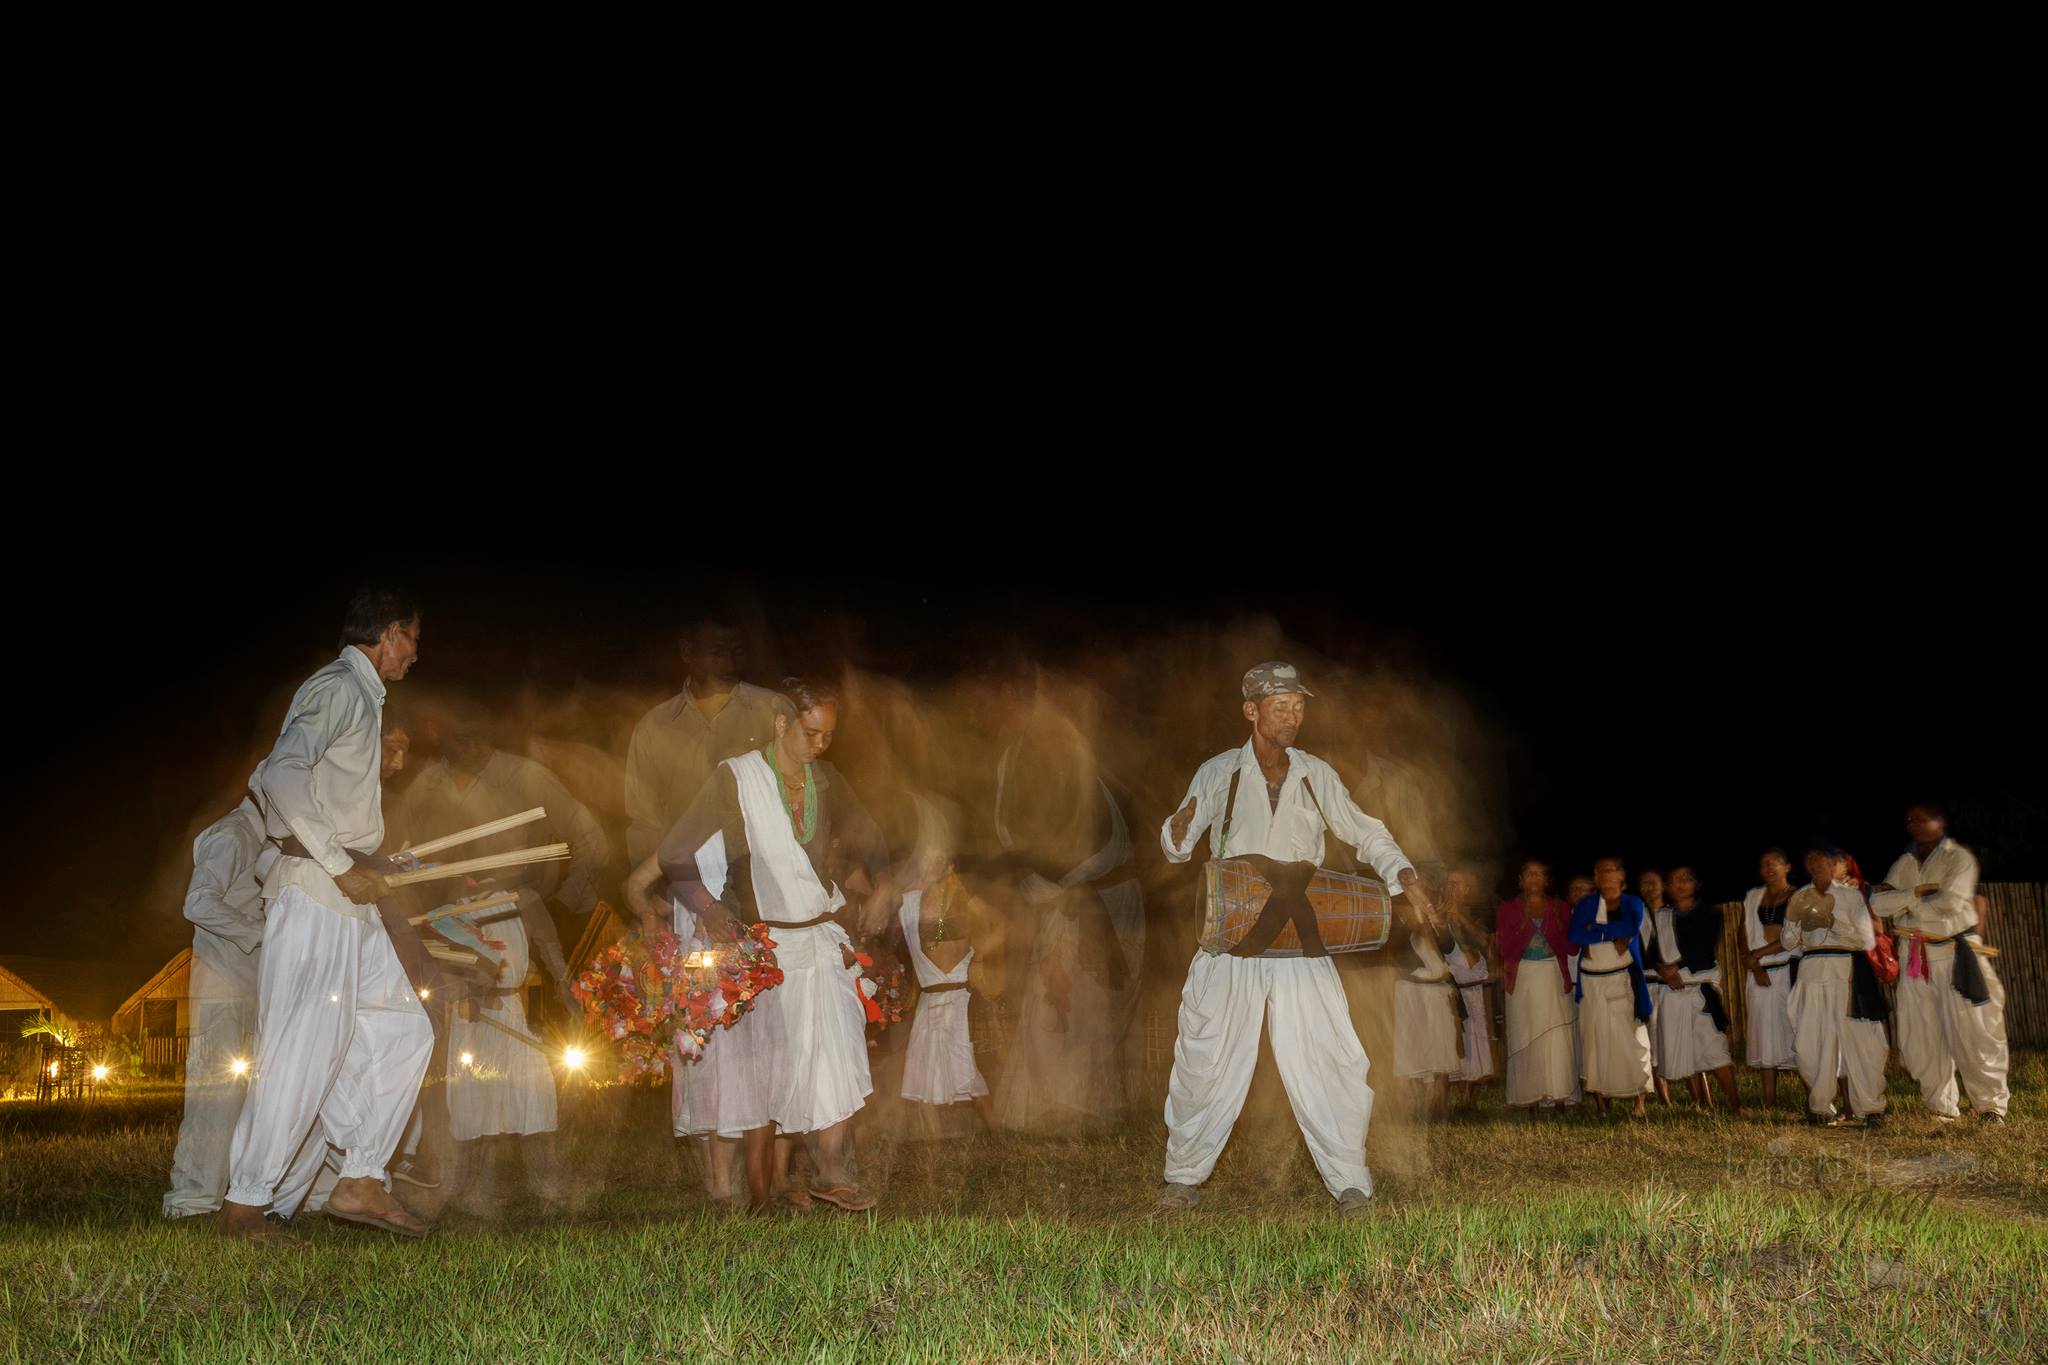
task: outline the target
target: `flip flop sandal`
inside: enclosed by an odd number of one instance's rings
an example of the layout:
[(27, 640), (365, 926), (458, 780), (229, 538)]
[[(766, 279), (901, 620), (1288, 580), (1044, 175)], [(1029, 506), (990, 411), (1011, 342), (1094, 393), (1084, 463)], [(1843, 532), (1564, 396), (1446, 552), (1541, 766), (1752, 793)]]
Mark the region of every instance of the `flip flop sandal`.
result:
[(379, 1229), (404, 1237), (415, 1239), (424, 1239), (432, 1229), (415, 1216), (401, 1209), (400, 1213), (411, 1225), (365, 1211), (359, 1213), (339, 1210), (329, 1204), (324, 1211), (328, 1217), (336, 1220)]
[(876, 1196), (856, 1186), (836, 1186), (832, 1187), (813, 1187), (810, 1191), (811, 1196), (846, 1211), (857, 1212), (873, 1209), (879, 1201)]

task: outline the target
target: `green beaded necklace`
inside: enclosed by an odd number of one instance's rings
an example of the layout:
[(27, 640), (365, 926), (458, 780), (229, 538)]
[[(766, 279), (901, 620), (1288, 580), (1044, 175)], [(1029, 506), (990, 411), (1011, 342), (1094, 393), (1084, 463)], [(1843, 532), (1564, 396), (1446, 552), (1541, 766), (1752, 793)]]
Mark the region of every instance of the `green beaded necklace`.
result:
[[(815, 836), (817, 809), (816, 792), (812, 765), (807, 761), (804, 765), (803, 828), (797, 839), (800, 845), (808, 845)], [(776, 780), (777, 789), (787, 817), (794, 821), (786, 783), (783, 779), (772, 743), (762, 751)]]

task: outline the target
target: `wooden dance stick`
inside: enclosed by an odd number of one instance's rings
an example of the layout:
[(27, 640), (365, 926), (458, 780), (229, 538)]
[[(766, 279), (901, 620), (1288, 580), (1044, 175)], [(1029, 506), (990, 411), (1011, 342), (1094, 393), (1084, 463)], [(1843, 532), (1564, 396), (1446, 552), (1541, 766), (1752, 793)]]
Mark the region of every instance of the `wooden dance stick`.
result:
[(517, 904), (518, 893), (507, 891), (476, 898), (472, 900), (452, 902), (425, 913), (409, 917), (409, 924), (421, 925), (447, 916), (494, 909)]
[(521, 826), (546, 817), (545, 807), (535, 807), (523, 812), (449, 834), (399, 851), (415, 858)]
[(474, 873), (543, 862), (569, 860), (571, 847), (566, 843), (557, 843), (432, 866), (413, 871), (383, 874), (385, 884), (394, 888)]

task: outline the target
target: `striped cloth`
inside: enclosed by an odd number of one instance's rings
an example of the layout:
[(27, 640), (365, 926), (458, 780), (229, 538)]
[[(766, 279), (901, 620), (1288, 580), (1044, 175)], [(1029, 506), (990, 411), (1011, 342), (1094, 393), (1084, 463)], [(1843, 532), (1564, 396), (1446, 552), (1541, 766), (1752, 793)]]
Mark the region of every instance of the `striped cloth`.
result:
[[(1376, 878), (1331, 872), (1318, 868), (1308, 885), (1307, 896), (1326, 950), (1331, 954), (1377, 950), (1387, 942), (1391, 925), (1390, 896), (1384, 884)], [(1204, 920), (1198, 946), (1210, 955), (1221, 954), (1242, 940), (1257, 921), (1273, 888), (1250, 864), (1236, 859), (1211, 860), (1204, 866), (1202, 899)], [(1299, 937), (1291, 923), (1282, 928), (1263, 957), (1298, 957), (1302, 952)]]

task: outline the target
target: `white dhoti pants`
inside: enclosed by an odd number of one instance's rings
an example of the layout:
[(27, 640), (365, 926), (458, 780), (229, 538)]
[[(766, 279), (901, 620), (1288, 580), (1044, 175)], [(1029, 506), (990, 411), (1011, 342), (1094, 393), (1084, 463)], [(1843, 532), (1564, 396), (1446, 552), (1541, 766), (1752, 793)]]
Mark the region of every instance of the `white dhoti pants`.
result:
[(1507, 993), (1505, 1008), (1505, 1041), (1507, 1056), (1504, 1078), (1505, 1100), (1510, 1106), (1525, 1107), (1545, 1103), (1575, 1104), (1581, 1097), (1579, 1074), (1577, 1004), (1553, 959), (1527, 959), (1519, 963), (1515, 987)]
[(1579, 1027), (1581, 1043), (1581, 1076), (1585, 1090), (1601, 1096), (1632, 1098), (1649, 1089), (1652, 1083), (1649, 1038), (1646, 1024), (1636, 1017), (1632, 973), (1625, 969), (1602, 973), (1582, 970)]
[(1453, 1000), (1453, 986), (1448, 982), (1426, 983), (1401, 978), (1396, 981), (1394, 1073), (1398, 1079), (1429, 1079), (1456, 1074), (1460, 1069), (1456, 1010)]
[(324, 1127), (316, 1123), (287, 1172), (271, 1202), (271, 1210), (288, 1220), (303, 1208), (306, 1212), (317, 1212), (323, 1209), (339, 1176), (339, 1166), (344, 1157), (326, 1141)]
[(228, 1187), (230, 1151), (248, 1083), (232, 1066), (237, 1059), (250, 1062), (256, 1039), (260, 953), (244, 953), (237, 945), (202, 928), (195, 932), (190, 971), (191, 1026), (185, 1068), (185, 1104), (162, 1210), (166, 1219), (218, 1211)]
[[(1975, 1006), (1955, 991), (1952, 984), (1956, 951), (1975, 951), (1958, 942), (1926, 946), (1927, 979), (1900, 976), (1896, 990), (1899, 1047), (1902, 1063), (1920, 1086), (1926, 1107), (1932, 1113), (1949, 1116), (1958, 1114), (1958, 1078), (1977, 1112), (2005, 1114), (2009, 1106), (2008, 1049), (2004, 1018), (2004, 990), (1990, 959), (1978, 956), (1990, 999)], [(1904, 943), (1899, 954), (1903, 968), (1908, 956)]]
[(1661, 1038), (1662, 1045), (1655, 1058), (1656, 1073), (1669, 1080), (1683, 1079), (1732, 1064), (1726, 1036), (1706, 1011), (1704, 994), (1697, 985), (1676, 989), (1665, 988), (1652, 1022), (1653, 1035)]
[(316, 1126), (343, 1152), (340, 1177), (381, 1179), (416, 1101), (433, 1045), (433, 1031), (380, 922), (354, 918), (326, 908), (294, 886), (286, 885), (269, 905), (261, 967), (257, 1053), (247, 1096), (234, 1138), (228, 1199), (243, 1205), (270, 1205)]
[(784, 982), (760, 995), (757, 1010), (767, 1016), (771, 1028), (763, 1035), (781, 1037), (770, 1063), (770, 1117), (783, 1134), (797, 1134), (823, 1131), (849, 1118), (862, 1107), (873, 1088), (866, 1042), (866, 1013), (859, 987), (859, 969), (845, 966), (843, 948), (851, 943), (843, 927), (829, 923), (801, 929), (769, 929)]
[(1369, 1195), (1373, 1189), (1365, 1161), (1365, 1142), (1372, 1104), (1368, 1059), (1352, 1025), (1342, 984), (1330, 958), (1246, 958), (1198, 953), (1191, 963), (1181, 999), (1173, 1065), (1164, 1113), (1168, 1136), (1164, 1179), (1175, 1184), (1198, 1185), (1212, 1173), (1246, 1098), (1257, 1061), (1262, 1021), (1270, 1026), (1269, 1039), (1279, 1074), (1311, 1155), (1332, 1196), (1353, 1188)]
[(1796, 1068), (1796, 1061), (1788, 1006), (1790, 966), (1786, 964), (1767, 965), (1768, 986), (1758, 986), (1752, 973), (1745, 972), (1746, 1005), (1745, 1022), (1747, 1064), (1753, 1068), (1784, 1070)]
[(1813, 1114), (1832, 1114), (1839, 1078), (1845, 1078), (1851, 1109), (1858, 1117), (1885, 1111), (1884, 1086), (1888, 1047), (1881, 1022), (1850, 1018), (1853, 985), (1852, 964), (1846, 956), (1805, 957), (1789, 999), (1797, 1067), (1808, 1090), (1808, 1107)]

